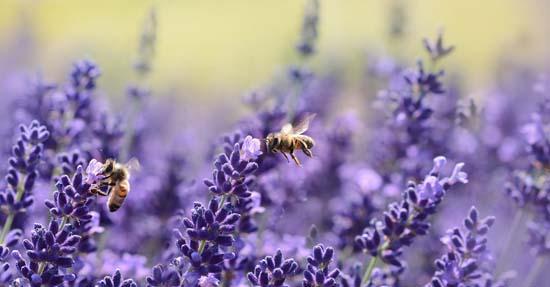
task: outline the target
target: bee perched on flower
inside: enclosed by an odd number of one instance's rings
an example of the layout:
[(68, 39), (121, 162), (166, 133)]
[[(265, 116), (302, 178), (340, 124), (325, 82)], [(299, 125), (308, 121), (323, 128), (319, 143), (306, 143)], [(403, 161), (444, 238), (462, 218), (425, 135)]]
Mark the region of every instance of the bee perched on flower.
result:
[(130, 170), (136, 170), (140, 168), (139, 161), (133, 157), (127, 164), (121, 164), (112, 159), (108, 159), (105, 163), (101, 163), (94, 159), (90, 163), (87, 168), (87, 174), (88, 174), (86, 182), (91, 185), (94, 184), (90, 191), (94, 194), (97, 194), (103, 196), (109, 196), (107, 204), (108, 207), (111, 212), (118, 210), (123, 203), (127, 195), (130, 191)]

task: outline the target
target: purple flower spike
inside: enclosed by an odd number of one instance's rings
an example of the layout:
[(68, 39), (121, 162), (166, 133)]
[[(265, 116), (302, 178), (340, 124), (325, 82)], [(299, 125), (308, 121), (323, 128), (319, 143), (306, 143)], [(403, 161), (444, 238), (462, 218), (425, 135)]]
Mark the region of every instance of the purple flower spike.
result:
[(101, 74), (98, 67), (92, 62), (87, 60), (83, 60), (78, 62), (73, 65), (73, 69), (70, 75), (71, 83), (75, 89), (92, 90), (96, 87), (96, 80)]
[(271, 286), (289, 286), (284, 284), (286, 279), (295, 275), (298, 270), (298, 263), (293, 259), (284, 259), (282, 253), (279, 249), (274, 256), (267, 256), (256, 265), (253, 272), (249, 272), (247, 275), (248, 280), (252, 286), (260, 286), (264, 287)]
[(67, 175), (62, 175), (56, 184), (57, 189), (54, 193), (54, 201), (46, 200), (45, 204), (49, 209), (52, 216), (59, 218), (66, 217), (84, 223), (88, 222), (92, 219), (91, 210), (91, 204), (94, 203), (94, 197), (90, 190), (92, 186), (87, 182), (88, 180), (83, 177), (82, 167), (78, 167), (76, 173), (71, 180)]
[[(477, 208), (472, 207), (464, 222), (465, 229), (455, 228), (448, 231), (446, 236), (440, 240), (450, 249), (445, 255), (435, 261), (436, 271), (434, 276), (428, 286), (432, 287), (455, 286), (493, 286), (485, 284), (489, 281), (493, 281), (492, 277), (491, 273), (481, 267), (483, 261), (490, 257), (487, 248), (487, 232), (494, 222), (494, 217), (490, 216), (480, 220)], [(494, 286), (505, 286), (493, 282)]]
[(32, 194), (36, 181), (39, 175), (39, 165), (43, 156), (43, 152), (44, 148), (43, 143), (48, 140), (50, 134), (46, 128), (37, 121), (33, 121), (27, 126), (21, 125), (19, 138), (13, 146), (11, 152), (11, 156), (8, 160), (9, 165), (6, 177), (7, 188), (0, 188), (0, 209), (6, 214), (7, 218), (4, 224), (2, 233), (0, 236), (0, 244), (4, 243), (14, 219), (18, 213), (25, 212), (27, 208), (33, 204), (34, 200)]
[(73, 267), (74, 261), (71, 255), (77, 251), (77, 246), (80, 240), (80, 236), (70, 234), (71, 225), (60, 226), (58, 221), (52, 220), (47, 229), (39, 224), (35, 224), (33, 231), (31, 233), (31, 240), (27, 239), (23, 240), (23, 245), (26, 250), (25, 255), (29, 258), (27, 259), (17, 250), (12, 252), (12, 256), (17, 262), (16, 266), (20, 274), (30, 282), (30, 286), (37, 287), (44, 285), (49, 286), (56, 286), (75, 279), (75, 274), (64, 274), (60, 272), (60, 268), (66, 269)]
[(113, 275), (114, 276), (107, 276), (102, 280), (97, 283), (97, 286), (102, 287), (137, 287), (138, 285), (131, 279), (124, 279), (121, 274), (120, 270), (117, 269)]
[(437, 38), (433, 42), (427, 39), (423, 39), (424, 46), (427, 51), (429, 54), (433, 62), (436, 62), (442, 58), (446, 57), (448, 55), (454, 50), (454, 46), (450, 45), (450, 46), (445, 47), (443, 43), (443, 33), (444, 32), (440, 31), (437, 36)]
[(220, 280), (211, 274), (210, 274), (206, 276), (202, 276), (199, 278), (198, 285), (200, 287), (218, 287), (220, 284)]
[[(153, 267), (152, 276), (148, 276), (146, 279), (148, 285), (146, 286), (151, 287), (174, 286), (181, 286), (181, 279), (179, 273), (171, 267), (166, 267), (162, 265), (157, 265)], [(199, 283), (200, 285), (200, 280)]]
[[(429, 175), (425, 177), (423, 183), (418, 185), (413, 182), (409, 183), (407, 190), (403, 194), (403, 199), (399, 202), (390, 203), (388, 210), (384, 213), (383, 220), (377, 220), (371, 223), (371, 226), (364, 231), (363, 235), (356, 237), (355, 244), (365, 252), (380, 259), (387, 264), (399, 269), (404, 268), (404, 262), (400, 259), (403, 247), (411, 245), (417, 236), (426, 235), (430, 226), (428, 220), (429, 216), (434, 214), (438, 205), (442, 202), (444, 196), (449, 189), (457, 183), (463, 181), (451, 180), (449, 176), (441, 178), (439, 172), (445, 162), (445, 158), (441, 157), (437, 157), (434, 161), (434, 166)], [(461, 165), (459, 168), (454, 170), (460, 170)]]
[(340, 269), (331, 269), (329, 268), (334, 256), (334, 251), (332, 247), (325, 248), (321, 243), (313, 248), (313, 254), (307, 258), (308, 264), (304, 272), (303, 287), (334, 287), (339, 286), (337, 282), (340, 275)]
[(234, 240), (233, 233), (236, 229), (236, 223), (239, 221), (240, 215), (230, 210), (230, 203), (226, 203), (221, 207), (216, 199), (212, 199), (207, 207), (195, 202), (191, 218), (183, 218), (183, 224), (186, 228), (185, 232), (190, 241), (187, 241), (184, 235), (178, 230), (175, 231), (177, 241), (176, 245), (183, 256), (188, 258), (192, 267), (192, 271), (197, 279), (201, 276), (205, 276), (211, 273), (217, 274), (221, 272), (224, 259), (232, 259), (236, 256), (231, 252), (225, 252), (221, 247), (229, 247), (233, 245)]

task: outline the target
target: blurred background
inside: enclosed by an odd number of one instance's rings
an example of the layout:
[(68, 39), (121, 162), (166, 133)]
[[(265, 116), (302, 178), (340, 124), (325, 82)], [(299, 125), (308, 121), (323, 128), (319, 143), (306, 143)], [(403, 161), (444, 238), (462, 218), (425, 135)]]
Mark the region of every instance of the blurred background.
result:
[[(253, 89), (264, 84), (279, 73), (288, 65), (298, 61), (293, 44), (298, 38), (305, 1), (293, 0), (268, 1), (264, 0), (249, 0), (154, 1), (132, 0), (63, 1), (59, 0), (28, 1), (0, 0), (0, 55), (2, 70), (17, 70), (23, 73), (47, 72), (46, 79), (52, 81), (64, 80), (72, 62), (84, 58), (93, 59), (100, 67), (104, 76), (100, 80), (101, 90), (113, 98), (122, 100), (125, 88), (134, 78), (132, 66), (137, 56), (140, 32), (152, 7), (156, 10), (157, 25), (157, 39), (153, 70), (149, 78), (151, 89), (158, 95), (173, 95), (179, 89), (178, 97), (193, 99), (200, 97), (205, 104), (213, 104), (222, 99), (231, 102)], [(449, 71), (462, 71), (467, 92), (490, 83), (500, 60), (506, 58), (536, 65), (549, 61), (549, 31), (548, 8), (547, 1), (479, 0), (450, 1), (434, 0), (376, 0), (322, 1), (318, 52), (309, 64), (316, 73), (322, 74), (335, 69), (344, 74), (349, 96), (361, 94), (359, 83), (364, 74), (369, 53), (391, 53), (391, 56), (411, 60), (420, 54), (422, 37), (434, 37), (439, 29), (444, 29), (448, 41), (457, 47), (447, 66)], [(396, 21), (405, 22), (401, 37), (393, 39), (389, 30)]]
[[(338, 243), (343, 254), (356, 252), (353, 239), (368, 225), (364, 219), (396, 199), (408, 179), (421, 179), (430, 170), (433, 157), (444, 154), (452, 161), (464, 161), (471, 180), (468, 187), (455, 193), (435, 223), (433, 235), (420, 242), (420, 247), (409, 258), (424, 258), (423, 264), (414, 264), (405, 278), (416, 278), (415, 286), (428, 282), (433, 270), (433, 261), (441, 252), (439, 237), (458, 222), (472, 205), (499, 218), (493, 236), (496, 241), (508, 241), (496, 247), (505, 265), (513, 257), (520, 274), (530, 268), (531, 253), (507, 247), (519, 242), (523, 233), (509, 231), (513, 213), (520, 214), (502, 193), (513, 171), (542, 166), (527, 153), (524, 126), (537, 118), (531, 116), (550, 89), (550, 78), (544, 75), (550, 65), (550, 0), (320, 0), (320, 8), (306, 0), (162, 0), (30, 1), (0, 0), (0, 114), (0, 138), (13, 138), (16, 125), (37, 118), (46, 123), (54, 138), (46, 156), (54, 163), (58, 153), (76, 148), (89, 159), (138, 157), (146, 171), (133, 179), (140, 183), (117, 216), (101, 215), (112, 234), (128, 233), (131, 242), (100, 239), (106, 252), (127, 252), (136, 258), (111, 255), (112, 266), (135, 265), (138, 271), (126, 273), (142, 280), (159, 258), (160, 251), (171, 238), (169, 222), (178, 209), (189, 208), (194, 199), (205, 200), (205, 188), (199, 179), (212, 174), (212, 159), (220, 149), (222, 136), (236, 129), (261, 140), (287, 122), (311, 112), (318, 114), (310, 132), (317, 142), (314, 159), (303, 158), (303, 170), (267, 152), (263, 161), (255, 207), (269, 207), (265, 214), (258, 210), (260, 230), (276, 234), (253, 256), (273, 253), (281, 234), (296, 255), (304, 257), (302, 241), (311, 224), (317, 224), (330, 244)], [(441, 54), (444, 64), (423, 46), (422, 39), (440, 39), (444, 33), (444, 48), (454, 46), (451, 56)], [(528, 142), (544, 138), (532, 123)], [(225, 139), (226, 154), (241, 138)], [(47, 83), (59, 83), (53, 90), (40, 81), (28, 82), (38, 75)], [(112, 269), (81, 273), (100, 278)], [(523, 192), (513, 184), (505, 190), (512, 196)], [(13, 141), (3, 141), (0, 146), (7, 156)], [(550, 222), (542, 222), (539, 229), (550, 234)], [(39, 217), (47, 214), (42, 204), (34, 211)], [(415, 65), (419, 58), (424, 58), (425, 70)], [(96, 90), (96, 64), (101, 71)], [(82, 88), (84, 79), (86, 93), (71, 93)], [(44, 176), (47, 185), (54, 170)], [(520, 216), (516, 227), (525, 229)], [(313, 217), (324, 209), (331, 212)]]

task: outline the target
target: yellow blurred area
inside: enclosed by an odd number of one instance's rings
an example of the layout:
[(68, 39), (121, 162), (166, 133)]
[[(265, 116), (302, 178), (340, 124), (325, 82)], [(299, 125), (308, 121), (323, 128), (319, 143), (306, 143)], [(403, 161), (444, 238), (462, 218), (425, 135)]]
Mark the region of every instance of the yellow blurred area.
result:
[[(50, 80), (62, 80), (69, 69), (71, 62), (81, 58), (93, 58), (100, 66), (103, 73), (101, 84), (110, 95), (119, 96), (133, 76), (131, 66), (136, 57), (139, 34), (145, 17), (152, 6), (156, 6), (158, 18), (158, 40), (151, 85), (154, 90), (184, 89), (187, 95), (221, 95), (238, 96), (269, 81), (272, 76), (296, 60), (293, 49), (298, 37), (305, 0), (162, 0), (157, 1), (129, 0), (62, 1), (58, 0), (28, 1), (0, 0), (0, 49), (8, 49), (23, 31), (29, 33), (32, 46), (24, 58), (16, 61), (28, 71), (39, 70)], [(367, 51), (383, 51), (387, 54), (396, 54), (412, 63), (420, 53), (420, 40), (426, 36), (434, 37), (440, 27), (444, 28), (447, 41), (458, 47), (449, 62), (450, 70), (464, 71), (470, 88), (490, 81), (497, 60), (510, 51), (524, 62), (541, 63), (549, 41), (544, 27), (548, 24), (544, 11), (549, 12), (546, 4), (543, 8), (533, 1), (491, 0), (428, 0), (402, 1), (406, 8), (406, 37), (399, 43), (389, 41), (388, 30), (391, 0), (321, 0), (319, 52), (313, 60), (314, 69), (321, 72), (335, 62), (343, 68), (351, 83), (360, 78), (366, 64)]]

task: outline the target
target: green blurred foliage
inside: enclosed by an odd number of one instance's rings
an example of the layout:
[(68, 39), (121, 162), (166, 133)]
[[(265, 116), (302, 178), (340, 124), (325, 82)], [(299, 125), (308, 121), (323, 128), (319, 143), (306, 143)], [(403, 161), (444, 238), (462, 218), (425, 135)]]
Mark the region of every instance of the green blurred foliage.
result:
[[(72, 61), (85, 57), (93, 59), (102, 67), (103, 75), (101, 85), (110, 95), (121, 96), (127, 83), (136, 80), (131, 67), (137, 56), (140, 31), (148, 11), (154, 6), (157, 11), (158, 25), (156, 55), (149, 84), (154, 90), (166, 92), (184, 90), (183, 96), (205, 96), (209, 101), (220, 96), (238, 96), (269, 81), (271, 77), (295, 61), (294, 46), (298, 37), (305, 0), (163, 0), (155, 1), (133, 0), (98, 0), (94, 1), (74, 0), (44, 0), (40, 1), (0, 0), (0, 49), (2, 57), (16, 55), (11, 64), (24, 71), (40, 70), (50, 80), (62, 80)], [(420, 53), (422, 37), (434, 37), (439, 28), (444, 28), (447, 42), (456, 45), (457, 49), (450, 62), (451, 70), (462, 71), (469, 87), (477, 87), (490, 81), (497, 62), (504, 57), (511, 55), (523, 62), (539, 64), (548, 60), (547, 15), (549, 5), (541, 5), (538, 1), (486, 0), (321, 0), (319, 52), (312, 61), (313, 69), (321, 73), (336, 67), (344, 71), (351, 90), (360, 88), (359, 82), (363, 76), (368, 52), (395, 55), (412, 63)], [(396, 39), (389, 36), (390, 22), (397, 17), (403, 17), (405, 22), (402, 38)], [(395, 11), (395, 5), (404, 5), (401, 11)]]

